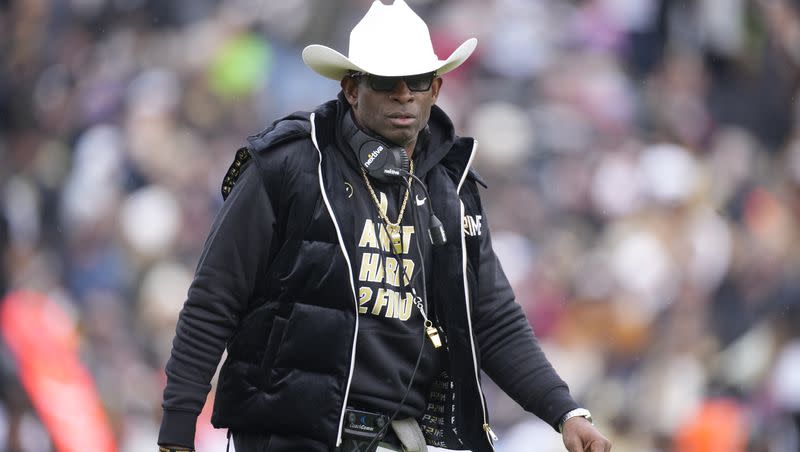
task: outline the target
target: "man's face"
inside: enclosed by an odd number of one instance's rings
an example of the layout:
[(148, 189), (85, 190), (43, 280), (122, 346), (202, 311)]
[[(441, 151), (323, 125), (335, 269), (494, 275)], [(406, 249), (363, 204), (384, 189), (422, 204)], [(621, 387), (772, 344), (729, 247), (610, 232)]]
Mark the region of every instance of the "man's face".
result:
[(355, 78), (347, 76), (342, 79), (341, 85), (346, 97), (352, 108), (356, 122), (370, 133), (379, 135), (409, 151), (413, 151), (413, 147), (409, 149), (416, 141), (419, 132), (426, 126), (429, 119), (431, 108), (436, 101), (443, 80), (439, 77), (435, 77), (429, 89), (425, 91), (411, 91), (404, 80), (398, 80), (390, 91), (378, 91), (372, 88), (366, 77), (359, 77)]

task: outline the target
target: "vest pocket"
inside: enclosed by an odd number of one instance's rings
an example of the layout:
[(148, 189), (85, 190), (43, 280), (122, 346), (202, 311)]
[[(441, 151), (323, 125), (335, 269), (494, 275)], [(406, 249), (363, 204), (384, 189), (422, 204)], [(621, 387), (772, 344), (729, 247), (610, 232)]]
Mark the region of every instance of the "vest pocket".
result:
[(285, 333), (288, 322), (286, 318), (276, 316), (273, 321), (269, 334), (263, 358), (261, 363), (261, 367), (265, 372), (268, 377), (271, 375), (271, 370), (273, 366)]
[(299, 369), (311, 372), (337, 374), (349, 368), (349, 357), (351, 349), (354, 319), (352, 313), (330, 308), (302, 303), (295, 303), (288, 319), (285, 324), (279, 349), (276, 353), (273, 364), (275, 369)]

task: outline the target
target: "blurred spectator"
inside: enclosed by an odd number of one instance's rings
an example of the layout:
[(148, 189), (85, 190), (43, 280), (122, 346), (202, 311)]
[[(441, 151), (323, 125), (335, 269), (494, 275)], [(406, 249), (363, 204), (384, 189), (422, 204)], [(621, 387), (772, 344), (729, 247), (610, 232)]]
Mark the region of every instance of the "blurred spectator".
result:
[(8, 289), (8, 272), (7, 265), (9, 258), (9, 253), (8, 253), (10, 237), (9, 236), (8, 224), (5, 217), (3, 206), (4, 205), (0, 204), (0, 298), (4, 297)]

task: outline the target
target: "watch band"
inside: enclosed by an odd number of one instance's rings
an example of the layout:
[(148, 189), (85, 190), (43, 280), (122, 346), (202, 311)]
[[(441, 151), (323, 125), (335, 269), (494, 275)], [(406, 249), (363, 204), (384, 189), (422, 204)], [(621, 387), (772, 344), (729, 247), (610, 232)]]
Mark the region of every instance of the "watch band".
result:
[(159, 446), (159, 452), (195, 452), (194, 449), (181, 447), (175, 448), (176, 447), (171, 447)]
[(593, 422), (592, 416), (588, 409), (582, 408), (577, 408), (568, 412), (563, 416), (559, 422), (558, 427), (559, 433), (562, 433), (562, 429), (566, 421), (574, 417), (583, 417), (587, 419), (590, 423), (594, 423)]

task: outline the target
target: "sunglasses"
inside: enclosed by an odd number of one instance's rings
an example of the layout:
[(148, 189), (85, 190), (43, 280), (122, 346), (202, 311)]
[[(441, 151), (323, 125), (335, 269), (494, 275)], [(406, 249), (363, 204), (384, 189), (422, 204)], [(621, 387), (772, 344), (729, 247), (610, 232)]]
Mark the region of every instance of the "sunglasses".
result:
[(394, 90), (400, 80), (403, 80), (408, 89), (413, 92), (421, 92), (428, 91), (431, 87), (433, 80), (437, 76), (436, 72), (406, 76), (397, 76), (391, 77), (379, 76), (362, 72), (355, 72), (350, 74), (350, 77), (355, 79), (364, 78), (366, 79), (371, 89), (375, 91), (385, 92), (389, 92)]

